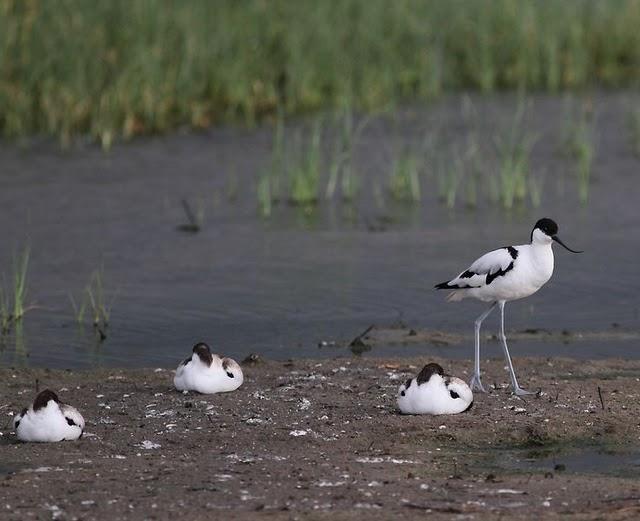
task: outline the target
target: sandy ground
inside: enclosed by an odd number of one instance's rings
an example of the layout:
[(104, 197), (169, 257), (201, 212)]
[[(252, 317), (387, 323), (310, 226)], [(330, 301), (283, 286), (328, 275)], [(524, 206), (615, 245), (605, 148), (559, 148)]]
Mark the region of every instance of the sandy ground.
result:
[[(557, 454), (558, 459), (579, 448), (605, 447), (637, 456), (640, 443), (640, 362), (613, 360), (593, 362), (520, 358), (515, 362), (524, 386), (543, 389), (541, 396), (521, 400), (512, 396), (506, 387), (507, 377), (502, 361), (484, 361), (485, 384), (493, 384), (490, 394), (478, 395), (471, 411), (451, 417), (411, 417), (398, 414), (394, 397), (400, 381), (416, 373), (426, 360), (346, 358), (326, 361), (260, 362), (245, 365), (245, 385), (232, 394), (207, 396), (178, 393), (172, 389), (172, 371), (163, 369), (133, 370), (58, 371), (39, 369), (0, 369), (0, 518), (8, 520), (39, 519), (216, 519), (359, 519), (422, 518), (430, 511), (430, 519), (569, 519), (637, 519), (640, 515), (640, 479), (631, 465), (599, 472), (580, 472), (560, 463), (549, 469), (502, 465), (503, 455), (521, 455), (524, 462), (543, 454)], [(55, 444), (25, 444), (17, 442), (11, 430), (11, 416), (34, 398), (36, 378), (41, 389), (48, 387), (58, 392), (62, 400), (79, 407), (88, 423), (82, 440)], [(451, 373), (467, 377), (471, 363), (437, 360)]]

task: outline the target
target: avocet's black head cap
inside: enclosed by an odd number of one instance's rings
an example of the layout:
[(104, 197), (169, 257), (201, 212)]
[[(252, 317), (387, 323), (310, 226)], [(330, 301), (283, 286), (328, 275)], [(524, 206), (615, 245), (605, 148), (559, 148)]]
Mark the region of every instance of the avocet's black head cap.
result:
[(535, 229), (540, 229), (544, 233), (550, 237), (552, 237), (558, 233), (558, 225), (552, 220), (548, 218), (543, 218), (538, 220), (534, 227), (532, 231), (532, 236)]
[(552, 220), (548, 218), (543, 218), (538, 220), (533, 229), (531, 233), (531, 242), (533, 242), (533, 234), (536, 229), (540, 229), (543, 233), (572, 253), (582, 253), (582, 251), (573, 250), (561, 241), (557, 234), (558, 230), (558, 225)]

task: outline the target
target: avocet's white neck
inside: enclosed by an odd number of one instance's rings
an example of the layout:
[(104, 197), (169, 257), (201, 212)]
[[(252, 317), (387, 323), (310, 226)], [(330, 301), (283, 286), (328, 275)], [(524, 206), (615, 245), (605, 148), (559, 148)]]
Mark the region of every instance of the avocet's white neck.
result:
[(531, 244), (533, 247), (544, 246), (551, 246), (553, 239), (548, 235), (541, 231), (541, 230), (537, 228), (532, 232)]

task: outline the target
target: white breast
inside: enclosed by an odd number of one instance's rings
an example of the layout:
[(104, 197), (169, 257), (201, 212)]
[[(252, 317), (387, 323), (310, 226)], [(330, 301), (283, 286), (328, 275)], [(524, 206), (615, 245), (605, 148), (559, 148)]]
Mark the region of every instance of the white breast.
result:
[(178, 368), (174, 380), (174, 384), (177, 390), (182, 391), (195, 391), (204, 394), (210, 394), (233, 391), (240, 387), (243, 382), (243, 374), (240, 369), (231, 378), (223, 368), (221, 359), (215, 355), (210, 366), (202, 362), (195, 353), (186, 365), (181, 364)]
[(28, 409), (24, 416), (18, 416), (14, 422), (19, 424), (16, 428), (16, 434), (19, 440), (30, 442), (56, 442), (66, 440), (74, 440), (79, 438), (82, 434), (84, 427), (84, 420), (80, 414), (76, 409), (72, 408), (74, 412), (73, 418), (77, 425), (69, 425), (68, 421), (57, 403), (52, 400), (46, 406), (35, 411), (31, 408)]

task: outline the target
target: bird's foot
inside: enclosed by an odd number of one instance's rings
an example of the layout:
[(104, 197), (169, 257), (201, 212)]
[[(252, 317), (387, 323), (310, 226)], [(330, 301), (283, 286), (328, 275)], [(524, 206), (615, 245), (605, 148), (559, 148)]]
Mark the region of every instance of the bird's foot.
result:
[(472, 391), (478, 391), (483, 393), (487, 392), (483, 386), (481, 382), (480, 375), (478, 374), (474, 374), (469, 383), (469, 385)]
[(518, 385), (515, 385), (513, 389), (513, 393), (517, 396), (521, 397), (524, 396), (539, 395), (541, 392), (541, 388), (536, 391), (532, 391), (526, 390), (522, 388)]

